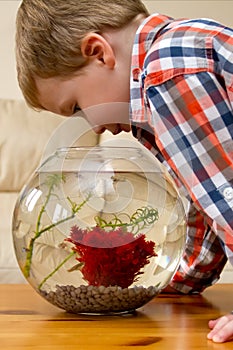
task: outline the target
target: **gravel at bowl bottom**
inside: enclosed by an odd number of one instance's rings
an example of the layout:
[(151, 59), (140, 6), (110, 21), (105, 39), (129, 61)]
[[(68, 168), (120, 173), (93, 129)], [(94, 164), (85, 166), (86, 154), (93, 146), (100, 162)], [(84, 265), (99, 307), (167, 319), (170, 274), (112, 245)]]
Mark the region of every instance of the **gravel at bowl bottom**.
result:
[(157, 295), (159, 291), (157, 287), (153, 286), (146, 287), (142, 286), (135, 286), (128, 288), (122, 288), (118, 286), (111, 286), (107, 287), (101, 286), (90, 286), (82, 285), (78, 287), (75, 287), (71, 285), (56, 285), (56, 290), (47, 292), (41, 289), (39, 292), (46, 300), (60, 308), (72, 313), (103, 314), (109, 314), (131, 312), (144, 305)]

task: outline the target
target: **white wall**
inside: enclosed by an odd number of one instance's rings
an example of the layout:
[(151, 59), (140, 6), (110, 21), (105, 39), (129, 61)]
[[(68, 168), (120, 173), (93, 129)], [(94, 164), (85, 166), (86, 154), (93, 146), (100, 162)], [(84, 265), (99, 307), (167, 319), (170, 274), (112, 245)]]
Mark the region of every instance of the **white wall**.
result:
[(143, 1), (149, 10), (150, 11), (159, 12), (163, 14), (169, 15), (174, 18), (187, 17), (191, 18), (200, 17), (207, 17), (215, 19), (229, 26), (233, 26), (233, 0), (170, 0), (163, 0), (159, 1), (155, 0), (145, 0)]
[(13, 0), (0, 0), (0, 98), (21, 98), (21, 93), (18, 87), (16, 76), (15, 64), (14, 55), (14, 25), (16, 13), (18, 7), (21, 1)]
[[(19, 0), (0, 0), (0, 54), (1, 52), (0, 61), (0, 98), (13, 98), (20, 99), (22, 96), (17, 83), (14, 56), (14, 25), (17, 9), (21, 1)], [(221, 0), (216, 1), (208, 0), (178, 0), (180, 1), (172, 0), (144, 0), (144, 2), (151, 12), (158, 12), (178, 18), (179, 17), (211, 17), (233, 27), (233, 1)]]

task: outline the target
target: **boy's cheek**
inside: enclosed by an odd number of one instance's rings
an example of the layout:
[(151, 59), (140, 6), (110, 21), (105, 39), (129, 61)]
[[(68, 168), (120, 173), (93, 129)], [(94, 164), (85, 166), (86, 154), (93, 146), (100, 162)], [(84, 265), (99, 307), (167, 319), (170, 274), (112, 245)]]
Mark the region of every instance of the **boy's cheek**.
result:
[(93, 106), (89, 107), (84, 110), (83, 111), (86, 118), (89, 123), (94, 127), (100, 127), (104, 125), (118, 124), (125, 125), (125, 127), (129, 132), (129, 104), (127, 103), (115, 102), (111, 103), (107, 103)]

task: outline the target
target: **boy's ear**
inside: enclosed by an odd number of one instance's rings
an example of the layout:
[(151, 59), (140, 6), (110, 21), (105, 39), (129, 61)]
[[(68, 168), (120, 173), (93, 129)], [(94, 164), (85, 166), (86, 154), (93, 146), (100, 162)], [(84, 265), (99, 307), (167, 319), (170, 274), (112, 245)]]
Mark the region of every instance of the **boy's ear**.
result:
[(83, 57), (88, 58), (95, 58), (101, 61), (105, 64), (110, 68), (113, 68), (115, 65), (115, 56), (112, 48), (105, 38), (98, 34), (93, 32), (94, 33), (89, 33), (82, 39), (81, 46), (81, 50)]

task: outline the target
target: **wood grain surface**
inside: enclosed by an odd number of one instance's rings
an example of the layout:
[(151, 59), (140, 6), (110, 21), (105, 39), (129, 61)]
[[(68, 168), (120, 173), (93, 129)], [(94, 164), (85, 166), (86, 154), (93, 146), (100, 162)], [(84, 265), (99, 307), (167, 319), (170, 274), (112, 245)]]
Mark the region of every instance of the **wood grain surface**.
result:
[(218, 284), (206, 290), (202, 295), (188, 296), (166, 295), (162, 294), (133, 314), (125, 316), (88, 316), (71, 314), (57, 308), (46, 301), (33, 290), (31, 286), (26, 285), (0, 285), (0, 347), (5, 350), (58, 350), (62, 349), (69, 350), (73, 349), (84, 350), (94, 349), (99, 350), (109, 350), (113, 349), (128, 350), (134, 347), (139, 350), (143, 349), (178, 350), (192, 350), (211, 349), (218, 350), (233, 349), (233, 341), (221, 344), (214, 343), (206, 338), (208, 331), (208, 320), (224, 314), (233, 309), (233, 284)]

